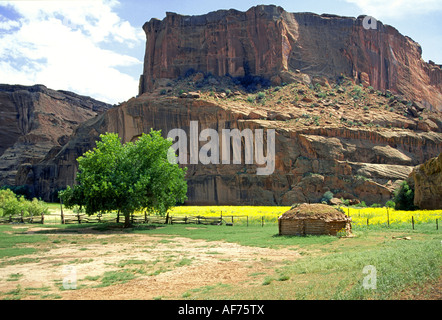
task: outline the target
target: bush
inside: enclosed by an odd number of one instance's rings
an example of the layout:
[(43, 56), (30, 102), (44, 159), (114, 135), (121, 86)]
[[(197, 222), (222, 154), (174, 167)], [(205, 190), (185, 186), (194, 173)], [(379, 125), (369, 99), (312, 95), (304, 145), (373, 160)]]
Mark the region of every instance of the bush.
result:
[(363, 208), (367, 207), (366, 203), (364, 202), (366, 201), (363, 201), (359, 203), (354, 206), (355, 207)]
[(331, 191), (327, 191), (323, 194), (323, 198), (321, 199), (321, 203), (324, 202), (326, 202), (328, 204), (333, 197), (334, 196), (332, 192)]
[(395, 192), (394, 195), (395, 209), (398, 210), (413, 210), (417, 208), (414, 205), (414, 190), (408, 185), (407, 181), (403, 181), (400, 186)]
[(12, 191), (15, 195), (23, 195), (26, 199), (31, 200), (32, 198), (32, 192), (29, 186), (25, 185), (17, 186), (5, 185), (1, 187), (0, 186), (0, 190), (4, 190), (8, 189)]
[(45, 202), (40, 201), (35, 198), (31, 201), (26, 200), (23, 196), (18, 196), (10, 190), (0, 190), (0, 216), (19, 215), (23, 212), (23, 216), (30, 216), (39, 215), (43, 213), (47, 213), (48, 209), (44, 203)]
[(263, 92), (259, 92), (257, 95), (257, 98), (260, 99), (264, 99), (266, 96), (267, 95)]
[(394, 201), (390, 200), (386, 202), (385, 206), (389, 208), (395, 208), (395, 204), (396, 205)]

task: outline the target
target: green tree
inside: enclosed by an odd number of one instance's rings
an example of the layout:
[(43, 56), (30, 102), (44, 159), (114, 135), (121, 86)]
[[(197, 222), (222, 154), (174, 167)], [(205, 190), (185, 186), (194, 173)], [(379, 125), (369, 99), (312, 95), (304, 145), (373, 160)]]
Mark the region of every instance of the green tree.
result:
[(403, 181), (400, 186), (395, 192), (394, 195), (395, 209), (400, 210), (413, 210), (417, 207), (414, 206), (414, 190), (410, 187), (406, 181)]
[(103, 213), (117, 210), (125, 216), (125, 227), (130, 226), (130, 215), (136, 211), (146, 210), (150, 213), (163, 215), (178, 202), (182, 202), (186, 199), (187, 185), (184, 179), (186, 169), (179, 168), (178, 164), (168, 162), (168, 151), (173, 142), (163, 138), (159, 131), (151, 130), (150, 134), (144, 134), (136, 141), (122, 144), (118, 135), (114, 133), (108, 133), (100, 136), (101, 140), (97, 142), (97, 146), (77, 159), (79, 166), (76, 179), (77, 184), (59, 193), (63, 201), (68, 208), (78, 205), (85, 208), (86, 214)]

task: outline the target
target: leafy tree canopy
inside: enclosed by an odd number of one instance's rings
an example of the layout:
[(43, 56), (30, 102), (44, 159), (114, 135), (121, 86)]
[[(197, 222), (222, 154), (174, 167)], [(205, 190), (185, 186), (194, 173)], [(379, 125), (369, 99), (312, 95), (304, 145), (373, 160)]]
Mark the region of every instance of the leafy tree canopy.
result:
[(101, 135), (96, 147), (77, 159), (79, 166), (76, 179), (77, 184), (59, 193), (63, 201), (68, 208), (78, 205), (85, 208), (86, 214), (103, 213), (118, 210), (125, 215), (125, 226), (129, 225), (130, 214), (136, 211), (146, 210), (150, 213), (163, 215), (178, 202), (186, 201), (187, 185), (184, 179), (186, 168), (182, 169), (175, 163), (168, 162), (168, 151), (173, 142), (162, 137), (160, 131), (151, 130), (150, 134), (144, 134), (136, 141), (122, 144), (118, 134), (112, 133)]
[(403, 181), (398, 189), (396, 190), (394, 195), (395, 209), (400, 210), (413, 210), (417, 208), (414, 205), (414, 190), (410, 187), (406, 181)]

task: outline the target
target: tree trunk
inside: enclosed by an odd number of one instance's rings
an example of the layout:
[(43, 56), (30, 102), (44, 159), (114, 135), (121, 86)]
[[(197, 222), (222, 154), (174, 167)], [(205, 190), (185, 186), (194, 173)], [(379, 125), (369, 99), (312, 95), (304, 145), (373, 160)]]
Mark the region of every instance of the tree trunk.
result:
[(132, 226), (130, 217), (130, 213), (125, 213), (124, 215), (125, 219), (124, 224), (124, 228), (128, 228)]

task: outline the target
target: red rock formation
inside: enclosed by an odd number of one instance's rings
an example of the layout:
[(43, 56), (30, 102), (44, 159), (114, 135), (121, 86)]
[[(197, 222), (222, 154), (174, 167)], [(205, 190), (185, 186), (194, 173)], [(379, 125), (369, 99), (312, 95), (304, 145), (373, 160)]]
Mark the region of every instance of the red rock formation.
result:
[[(369, 203), (384, 203), (390, 199), (396, 181), (405, 180), (416, 164), (442, 152), (442, 137), (440, 133), (431, 132), (395, 131), (378, 131), (367, 128), (354, 129), (345, 127), (308, 128), (296, 125), (280, 127), (285, 121), (264, 120), (249, 118), (247, 110), (243, 109), (237, 111), (204, 98), (195, 99), (150, 95), (142, 95), (87, 121), (77, 129), (67, 144), (53, 149), (43, 161), (32, 166), (22, 166), (19, 170), (17, 185), (29, 184), (42, 199), (53, 201), (57, 190), (73, 183), (77, 168), (76, 159), (86, 151), (94, 147), (100, 133), (118, 132), (123, 142), (131, 141), (150, 129), (161, 130), (165, 138), (171, 129), (180, 128), (189, 133), (190, 121), (198, 121), (200, 130), (210, 128), (220, 131), (225, 128), (251, 129), (276, 128), (275, 161), (275, 172), (267, 176), (256, 176), (256, 165), (235, 164), (219, 165), (188, 164), (187, 176), (189, 204), (204, 205), (290, 205), (296, 202), (319, 201), (325, 192), (331, 190), (338, 197), (360, 198)], [(256, 113), (261, 111), (255, 106)], [(206, 143), (200, 141), (200, 147)]]
[(76, 126), (85, 121), (108, 109), (110, 105), (71, 92), (51, 90), (42, 85), (29, 86), (9, 85), (1, 85), (0, 86), (0, 110), (2, 115), (0, 119), (0, 185), (8, 184), (15, 185), (15, 177), (18, 167), (23, 164), (32, 165), (43, 159), (51, 148), (65, 144)]
[(442, 153), (437, 157), (433, 158), (415, 168), (409, 177), (413, 180), (414, 188), (414, 205), (420, 207), (418, 208), (431, 210), (442, 209)]
[(442, 110), (442, 72), (440, 66), (424, 62), (421, 57), (422, 50), (418, 43), (407, 37), (402, 35), (394, 28), (378, 21), (376, 29), (364, 29), (363, 24), (363, 17), (353, 18), (330, 15), (318, 15), (310, 13), (289, 13), (277, 6), (255, 6), (244, 12), (233, 10), (222, 10), (199, 16), (184, 16), (169, 12), (164, 20), (152, 19), (143, 26), (147, 39), (143, 74), (140, 80), (140, 94), (152, 90), (160, 79), (174, 79), (184, 75), (191, 69), (220, 76), (228, 74), (235, 76), (243, 76), (249, 74), (265, 77), (275, 82), (288, 82), (295, 77), (292, 73), (298, 70), (311, 76), (323, 76), (335, 80), (342, 74), (354, 78), (379, 90), (387, 90), (404, 95), (407, 99), (420, 102), (428, 108)]

